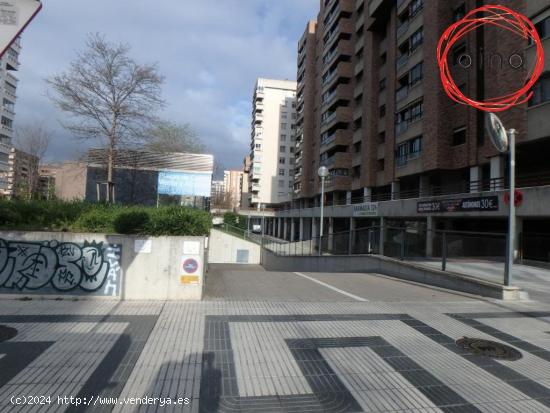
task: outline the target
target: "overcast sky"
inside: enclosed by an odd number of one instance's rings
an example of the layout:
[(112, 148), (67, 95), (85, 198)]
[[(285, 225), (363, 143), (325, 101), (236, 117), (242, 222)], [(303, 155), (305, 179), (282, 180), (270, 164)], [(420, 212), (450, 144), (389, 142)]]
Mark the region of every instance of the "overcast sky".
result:
[(45, 78), (66, 69), (84, 43), (88, 33), (97, 32), (104, 33), (109, 40), (129, 43), (132, 47), (132, 57), (141, 62), (158, 62), (160, 71), (166, 76), (163, 94), (168, 105), (161, 116), (177, 122), (189, 123), (225, 168), (239, 168), (244, 157), (249, 151), (251, 102), (253, 86), (257, 77), (269, 77), (294, 80), (296, 76), (296, 54), (297, 42), (304, 30), (307, 21), (316, 16), (319, 0), (93, 0), (43, 0), (44, 8), (23, 35), (20, 62), (16, 125), (44, 121), (56, 134), (47, 156), (49, 160), (72, 159), (85, 148), (59, 125), (64, 116), (54, 107), (46, 96)]

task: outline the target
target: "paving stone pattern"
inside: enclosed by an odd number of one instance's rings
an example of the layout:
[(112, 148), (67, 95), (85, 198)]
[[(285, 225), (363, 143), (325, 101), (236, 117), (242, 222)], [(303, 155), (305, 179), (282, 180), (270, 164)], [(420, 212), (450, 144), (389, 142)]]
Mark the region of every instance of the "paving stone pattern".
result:
[[(252, 301), (184, 303), (12, 301), (0, 301), (0, 324), (17, 329), (17, 336), (0, 344), (0, 412), (86, 411), (143, 412), (167, 411), (212, 412), (500, 412), (550, 412), (550, 306), (539, 303), (523, 303), (503, 306), (481, 301), (421, 303), (331, 302), (259, 302)], [(455, 340), (464, 336), (492, 340), (512, 346), (522, 353), (522, 359), (514, 361), (497, 360), (471, 354), (455, 345)], [(116, 404), (81, 406), (57, 404), (57, 399), (50, 405), (15, 405), (10, 402), (11, 396), (75, 396), (83, 399), (116, 398)], [(123, 405), (123, 399), (140, 397), (190, 398), (187, 406)]]

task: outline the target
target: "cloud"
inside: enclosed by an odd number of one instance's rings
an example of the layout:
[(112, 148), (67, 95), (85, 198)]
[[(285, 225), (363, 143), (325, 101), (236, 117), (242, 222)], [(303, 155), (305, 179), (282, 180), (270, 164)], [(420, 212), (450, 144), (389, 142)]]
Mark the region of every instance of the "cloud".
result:
[(18, 94), (16, 124), (23, 124), (43, 119), (57, 133), (47, 158), (54, 160), (68, 159), (86, 149), (86, 145), (73, 139), (60, 125), (65, 115), (56, 110), (46, 96), (45, 78), (66, 69), (84, 43), (88, 32), (104, 33), (109, 40), (128, 43), (132, 46), (132, 56), (142, 62), (158, 62), (159, 69), (166, 77), (164, 96), (168, 104), (162, 116), (178, 122), (189, 123), (214, 154), (218, 162), (227, 168), (239, 167), (245, 155), (249, 153), (250, 121), (252, 90), (257, 77), (267, 77), (296, 79), (296, 46), (308, 20), (315, 17), (319, 0), (203, 0), (199, 2), (188, 0), (157, 0), (153, 2), (142, 0), (97, 0), (90, 2), (67, 0), (44, 1), (44, 9), (23, 35)]

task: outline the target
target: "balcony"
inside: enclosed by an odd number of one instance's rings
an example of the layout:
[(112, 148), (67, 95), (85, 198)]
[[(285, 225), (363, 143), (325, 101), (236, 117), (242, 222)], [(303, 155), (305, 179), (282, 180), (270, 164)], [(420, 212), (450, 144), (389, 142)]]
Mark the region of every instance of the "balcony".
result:
[(354, 75), (356, 76), (364, 69), (364, 65), (365, 63), (363, 58), (362, 58), (356, 63), (354, 71)]
[(322, 100), (322, 107), (326, 107), (338, 99), (345, 99), (349, 100), (351, 97), (351, 86), (348, 84), (340, 84), (335, 88), (333, 92), (332, 92), (324, 98)]
[(363, 115), (363, 107), (361, 106), (359, 106), (355, 108), (353, 115), (353, 119), (354, 121), (362, 117)]
[(355, 7), (357, 11), (364, 3), (364, 0), (356, 0), (356, 2)]
[(355, 131), (353, 135), (353, 143), (360, 141), (363, 139), (363, 129), (359, 129)]
[(337, 130), (337, 131), (332, 133), (332, 134), (321, 141), (321, 149), (324, 151), (329, 150), (335, 146), (348, 146), (350, 143), (350, 135), (349, 131), (345, 130)]
[(409, 22), (408, 20), (404, 22), (399, 26), (398, 26), (396, 35), (398, 39), (404, 35), (408, 31), (409, 27)]
[(330, 169), (349, 169), (351, 165), (351, 153), (343, 152), (338, 152), (330, 157), (324, 160), (320, 161), (320, 165), (328, 167)]
[(343, 55), (352, 56), (354, 50), (353, 45), (351, 40), (345, 39), (341, 39), (331, 52), (327, 53), (323, 58), (323, 66), (324, 64), (327, 68), (337, 56)]
[(398, 70), (408, 63), (409, 56), (408, 54), (404, 54), (397, 58), (396, 63), (396, 70)]
[(408, 96), (409, 88), (408, 86), (404, 86), (402, 87), (396, 91), (396, 102), (399, 102), (406, 98)]
[(322, 82), (323, 90), (324, 91), (333, 85), (334, 81), (339, 78), (344, 78), (351, 79), (353, 76), (353, 72), (354, 70), (350, 62), (340, 62), (333, 71), (329, 75), (327, 71), (326, 76)]
[(352, 157), (352, 166), (354, 166), (354, 167), (362, 164), (362, 153), (360, 152), (356, 153), (354, 153)]
[(355, 86), (354, 91), (354, 98), (356, 98), (362, 94), (364, 89), (364, 84), (361, 80), (361, 82)]
[(321, 134), (333, 126), (338, 122), (345, 123), (350, 123), (352, 119), (352, 113), (350, 107), (338, 107), (329, 117), (322, 121), (321, 126)]
[(364, 13), (362, 13), (360, 17), (358, 19), (356, 23), (355, 28), (356, 32), (360, 30), (363, 25), (364, 25), (365, 21)]

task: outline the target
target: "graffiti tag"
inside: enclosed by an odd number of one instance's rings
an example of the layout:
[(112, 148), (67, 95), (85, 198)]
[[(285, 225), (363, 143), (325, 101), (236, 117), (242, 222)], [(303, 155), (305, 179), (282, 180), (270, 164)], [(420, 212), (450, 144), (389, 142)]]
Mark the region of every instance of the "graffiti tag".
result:
[(52, 288), (57, 291), (62, 292), (77, 291), (87, 293), (99, 292), (104, 287), (103, 295), (117, 295), (121, 272), (120, 261), (121, 253), (120, 246), (93, 242), (80, 244), (54, 241), (35, 242), (19, 241), (9, 241), (0, 239), (0, 288), (19, 291), (33, 291)]

